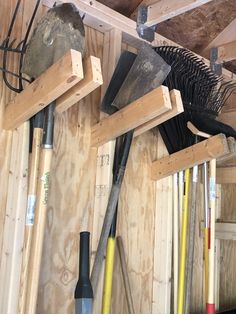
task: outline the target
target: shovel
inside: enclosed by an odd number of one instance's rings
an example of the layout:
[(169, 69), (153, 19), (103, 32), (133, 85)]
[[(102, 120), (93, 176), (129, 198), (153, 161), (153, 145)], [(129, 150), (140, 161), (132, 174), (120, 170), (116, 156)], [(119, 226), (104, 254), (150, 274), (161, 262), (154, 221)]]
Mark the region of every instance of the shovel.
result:
[[(123, 52), (118, 63), (102, 103), (102, 110), (110, 114), (120, 109), (161, 85), (170, 71), (170, 67), (152, 48), (147, 45), (143, 45), (136, 57), (129, 52)], [(96, 294), (99, 278), (101, 270), (107, 242), (113, 219), (115, 224), (116, 219), (114, 217), (116, 210), (120, 193), (133, 136), (133, 131), (130, 131), (117, 141), (122, 143), (120, 149), (117, 149), (119, 157), (118, 165), (113, 173), (113, 182), (108, 202), (97, 250), (91, 276), (91, 280), (94, 294)], [(112, 277), (108, 274), (110, 278), (106, 280), (106, 269), (105, 272), (105, 282), (109, 291), (105, 291), (107, 287), (104, 287), (104, 294), (108, 300), (103, 300), (103, 313), (109, 313), (111, 290), (112, 286), (111, 283)], [(112, 237), (116, 233), (112, 230)], [(110, 253), (106, 254), (114, 259)], [(112, 247), (114, 252), (114, 244)]]
[[(23, 266), (21, 276), (21, 297), (19, 303), (19, 313), (35, 313), (37, 297), (43, 242), (47, 208), (51, 158), (52, 157), (53, 141), (54, 111), (55, 101), (44, 109), (44, 115), (40, 112), (34, 117), (34, 121), (40, 121), (40, 125), (43, 125), (43, 133), (42, 148), (40, 152), (40, 129), (37, 124), (34, 123), (34, 133), (33, 137), (38, 139), (32, 143), (32, 156), (41, 156), (36, 160), (31, 160), (30, 180), (24, 245)], [(85, 32), (83, 22), (77, 9), (73, 4), (67, 3), (56, 6), (49, 10), (45, 16), (40, 20), (35, 29), (27, 47), (22, 72), (34, 79), (38, 77), (70, 49), (74, 49), (80, 51), (83, 56), (85, 49)]]

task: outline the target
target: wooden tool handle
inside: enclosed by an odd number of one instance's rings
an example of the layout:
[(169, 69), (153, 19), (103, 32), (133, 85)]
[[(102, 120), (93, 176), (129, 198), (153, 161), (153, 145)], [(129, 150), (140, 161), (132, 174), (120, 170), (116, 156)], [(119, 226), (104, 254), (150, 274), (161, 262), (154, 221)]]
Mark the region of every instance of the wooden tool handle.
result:
[(52, 154), (52, 149), (42, 149), (40, 156), (39, 176), (38, 180), (37, 195), (36, 207), (35, 212), (35, 223), (33, 231), (33, 235), (32, 240), (34, 245), (33, 246), (30, 254), (29, 265), (29, 273), (27, 285), (28, 287), (27, 291), (26, 304), (26, 314), (35, 314), (37, 299), (39, 278), (42, 253), (43, 244), (46, 219), (49, 187), (50, 169)]
[(23, 252), (21, 273), (20, 284), (20, 292), (18, 306), (18, 314), (25, 314), (26, 297), (27, 291), (27, 280), (29, 269), (29, 261), (32, 242), (32, 236), (34, 215), (36, 198), (36, 194), (38, 173), (39, 161), (41, 140), (42, 138), (42, 128), (34, 128), (33, 136), (32, 149), (30, 168), (29, 175), (28, 199), (26, 217), (26, 225), (25, 230)]
[(206, 314), (208, 314), (215, 313), (214, 304), (214, 293), (215, 289), (214, 284), (215, 256), (215, 219), (216, 197), (216, 159), (212, 159), (210, 162), (210, 184), (209, 188), (210, 194), (210, 238), (209, 259), (209, 278), (208, 297), (206, 309)]

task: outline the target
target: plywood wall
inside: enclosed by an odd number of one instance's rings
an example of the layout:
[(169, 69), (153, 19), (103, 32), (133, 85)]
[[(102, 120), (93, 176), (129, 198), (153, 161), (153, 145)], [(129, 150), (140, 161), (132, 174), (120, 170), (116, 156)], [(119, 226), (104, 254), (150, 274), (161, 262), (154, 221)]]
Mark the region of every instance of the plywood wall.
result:
[[(105, 208), (94, 211), (95, 198), (98, 192), (96, 188), (97, 150), (90, 148), (90, 127), (99, 120), (99, 105), (101, 97), (101, 88), (97, 90), (63, 114), (55, 117), (55, 145), (53, 154), (51, 186), (39, 288), (37, 313), (44, 314), (56, 313), (61, 314), (74, 312), (73, 294), (78, 276), (79, 254), (79, 231), (90, 230), (92, 238), (92, 242), (96, 244)], [(136, 314), (156, 313), (167, 314), (171, 301), (169, 296), (172, 281), (171, 268), (172, 217), (171, 178), (155, 183), (149, 179), (149, 166), (152, 161), (166, 153), (165, 147), (159, 135), (150, 131), (134, 140), (131, 151), (119, 204), (118, 233), (123, 238), (127, 264)], [(24, 139), (18, 136), (24, 131), (22, 126), (16, 132), (0, 132), (0, 143), (3, 148), (0, 152), (0, 182), (1, 186), (0, 205), (0, 229), (1, 279), (9, 278), (4, 271), (3, 256), (8, 256), (12, 259), (11, 252), (16, 236), (12, 237), (12, 242), (7, 242), (9, 231), (7, 204), (9, 200), (9, 190), (15, 188), (10, 185), (12, 174), (16, 176), (20, 168), (13, 161), (16, 156), (13, 144), (20, 149)], [(222, 245), (221, 282), (221, 307), (233, 305), (235, 296), (234, 272), (235, 250), (234, 243), (225, 241)], [(194, 266), (192, 314), (203, 313), (203, 246), (197, 224)], [(118, 254), (116, 256), (112, 301), (112, 314), (128, 313)], [(107, 53), (106, 37), (102, 33), (86, 27), (87, 53), (99, 57), (103, 63), (103, 70), (110, 66), (103, 58)], [(233, 205), (234, 186), (223, 188), (223, 204), (222, 219), (234, 219)], [(1, 40), (6, 33), (6, 29), (16, 1), (0, 1), (1, 14), (5, 18), (1, 22)], [(15, 35), (20, 37), (33, 7), (33, 2), (24, 0)], [(1, 99), (0, 112), (2, 120), (4, 105), (13, 96), (0, 80), (0, 91)], [(199, 182), (198, 221), (203, 218), (202, 193), (202, 186)], [(27, 148), (18, 151), (19, 160), (27, 161)], [(95, 303), (94, 313), (100, 313), (101, 299)], [(18, 222), (22, 228), (24, 220), (24, 205)], [(0, 302), (0, 310), (5, 299), (3, 293)], [(19, 242), (18, 259), (21, 255), (21, 242)], [(14, 68), (17, 60), (12, 59), (11, 63)], [(20, 173), (26, 179), (28, 174)], [(14, 192), (20, 191), (17, 186)], [(27, 195), (25, 190), (21, 195)], [(165, 269), (168, 262), (169, 268)]]

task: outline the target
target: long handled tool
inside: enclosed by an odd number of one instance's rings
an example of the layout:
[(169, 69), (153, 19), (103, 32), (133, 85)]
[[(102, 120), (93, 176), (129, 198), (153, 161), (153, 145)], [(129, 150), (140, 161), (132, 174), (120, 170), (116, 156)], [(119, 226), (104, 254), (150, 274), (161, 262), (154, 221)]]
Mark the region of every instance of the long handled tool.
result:
[[(68, 51), (68, 49), (74, 49), (79, 50), (83, 55), (85, 46), (85, 35), (83, 23), (78, 11), (73, 4), (67, 3), (52, 8), (47, 13), (39, 22), (31, 38), (27, 48), (24, 61), (23, 72), (34, 78), (38, 77), (42, 73)], [(53, 145), (54, 110), (55, 104), (54, 102), (44, 109), (44, 123), (42, 149), (40, 156), (39, 176), (36, 199), (35, 221), (32, 238), (32, 243), (27, 263), (27, 272), (28, 274), (27, 283), (24, 288), (28, 291), (22, 293), (26, 295), (24, 308), (26, 309), (26, 313), (35, 313), (40, 269), (42, 250), (47, 209), (50, 169)]]
[(209, 256), (208, 252), (209, 248), (209, 216), (208, 193), (208, 163), (204, 162), (203, 166), (204, 184), (204, 270), (205, 284), (204, 289), (205, 287), (205, 304), (208, 298), (208, 286), (209, 266)]
[(20, 281), (21, 283), (21, 287), (20, 289), (21, 293), (19, 299), (18, 310), (19, 314), (24, 314), (25, 312), (26, 297), (27, 287), (27, 278), (29, 266), (29, 261), (30, 253), (32, 242), (33, 229), (34, 221), (34, 217), (36, 202), (36, 198), (38, 175), (38, 171), (40, 155), (40, 149), (42, 140), (44, 117), (44, 112), (40, 112), (32, 119), (33, 127), (33, 131), (30, 166), (29, 179), (28, 193), (28, 197), (25, 226), (24, 245), (23, 255), (21, 277)]
[[(230, 83), (222, 81), (222, 78), (214, 74), (208, 66), (186, 49), (175, 47), (164, 46), (155, 48), (156, 52), (171, 66), (171, 71), (164, 83), (170, 90), (174, 88), (180, 90), (184, 106), (184, 112), (162, 124), (159, 128), (162, 137), (169, 153), (173, 153), (194, 144), (195, 140), (195, 135), (193, 135), (187, 127), (187, 122), (190, 121), (200, 129), (207, 133), (216, 134), (222, 132), (231, 136), (234, 131), (229, 127), (216, 121), (215, 119), (227, 99), (235, 86)], [(180, 297), (178, 314), (182, 314), (184, 310), (184, 294), (182, 289), (179, 284), (180, 289), (177, 296)], [(205, 128), (198, 127), (204, 123)], [(181, 284), (184, 284), (184, 279)], [(184, 225), (185, 221), (181, 223)]]
[[(151, 47), (144, 45), (140, 50), (124, 81), (119, 89), (115, 90), (119, 92), (112, 92), (112, 96), (107, 96), (106, 99), (112, 100), (103, 104), (103, 110), (109, 113), (113, 112), (125, 106), (131, 102), (139, 98), (153, 89), (161, 85), (166, 76), (170, 72), (170, 67), (155, 53)], [(110, 229), (117, 205), (121, 187), (128, 158), (130, 148), (133, 136), (133, 131), (129, 131), (124, 137), (123, 148), (124, 146), (123, 154), (116, 177), (113, 183), (109, 199), (101, 233), (93, 267), (91, 277), (94, 294), (96, 295), (97, 286), (106, 247), (106, 244)], [(108, 94), (110, 95), (109, 89), (114, 83), (113, 78), (108, 88)], [(114, 74), (124, 70), (123, 66), (119, 71), (115, 70)], [(107, 106), (111, 109), (106, 110)]]
[(74, 296), (75, 298), (75, 314), (92, 314), (92, 305), (93, 293), (91, 283), (89, 278), (90, 274), (89, 249), (89, 241), (90, 233), (86, 231), (80, 233), (80, 247), (79, 270), (79, 279), (77, 283)]

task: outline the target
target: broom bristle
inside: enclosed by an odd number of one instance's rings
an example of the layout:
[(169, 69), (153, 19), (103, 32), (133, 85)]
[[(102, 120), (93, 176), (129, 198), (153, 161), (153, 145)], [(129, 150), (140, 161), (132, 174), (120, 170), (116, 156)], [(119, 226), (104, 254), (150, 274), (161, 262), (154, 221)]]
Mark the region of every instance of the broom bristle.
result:
[[(222, 77), (215, 74), (211, 70), (203, 61), (187, 49), (171, 46), (162, 46), (154, 49), (171, 67), (171, 71), (164, 83), (169, 89), (175, 89), (180, 90), (184, 107), (184, 112), (177, 116), (160, 125), (159, 129), (169, 153), (173, 153), (189, 146), (193, 145), (195, 141), (195, 137), (187, 127), (187, 122), (192, 121), (193, 123), (197, 121), (204, 127), (208, 118), (211, 122), (207, 130), (211, 132), (211, 126), (214, 126), (214, 134), (220, 133), (224, 128), (222, 125), (218, 128), (217, 124), (212, 123), (219, 113), (230, 95), (235, 88), (235, 83), (224, 81)], [(230, 133), (228, 129), (228, 136), (235, 136), (235, 132)], [(203, 124), (201, 119), (205, 119)]]

